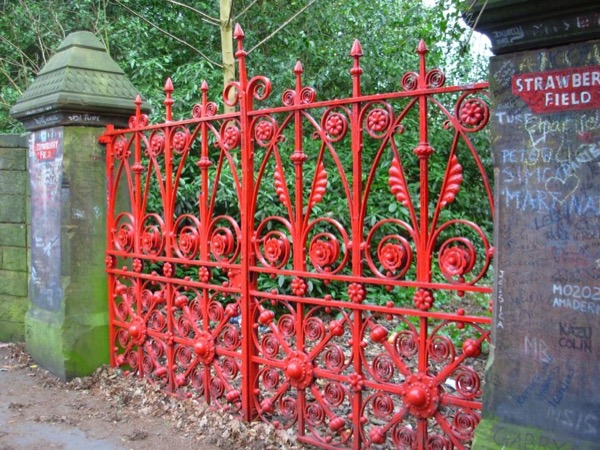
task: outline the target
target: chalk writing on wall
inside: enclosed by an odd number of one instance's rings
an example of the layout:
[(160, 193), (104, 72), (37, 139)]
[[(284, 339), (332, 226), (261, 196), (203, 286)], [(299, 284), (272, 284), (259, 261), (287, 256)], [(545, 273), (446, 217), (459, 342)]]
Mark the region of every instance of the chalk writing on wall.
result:
[(100, 122), (100, 116), (96, 115), (82, 114), (75, 114), (68, 116), (68, 121), (73, 122)]
[(600, 425), (600, 417), (596, 414), (582, 409), (578, 410), (567, 408), (548, 408), (546, 411), (546, 419), (551, 421), (553, 425), (561, 426), (564, 428), (572, 430), (575, 433), (580, 436), (587, 436), (591, 437), (598, 436), (598, 428)]
[[(43, 126), (54, 124), (59, 122), (60, 118), (55, 113), (51, 115), (35, 117), (34, 116), (34, 121), (36, 125), (45, 125)], [(32, 111), (33, 114), (36, 111)]]
[(31, 250), (32, 266), (31, 272), (30, 295), (33, 303), (41, 308), (53, 311), (59, 309), (62, 296), (61, 273), (61, 202), (62, 168), (63, 156), (62, 152), (63, 132), (62, 126), (34, 132), (30, 136), (30, 146), (29, 167), (31, 194), (32, 246)]
[(570, 367), (565, 370), (558, 365), (551, 364), (551, 362), (546, 362), (521, 393), (516, 397), (516, 401), (519, 406), (523, 406), (533, 399), (541, 400), (551, 406), (556, 407), (560, 405), (565, 395), (572, 385), (575, 378), (575, 370)]
[(583, 180), (590, 179), (600, 168), (600, 115), (598, 111), (590, 113), (579, 113), (577, 117), (543, 117), (530, 114), (517, 115), (497, 114), (498, 121), (504, 124), (521, 123), (526, 133), (526, 141), (518, 142), (524, 147), (508, 146), (499, 151), (501, 166), (501, 197), (507, 206), (523, 212), (537, 212), (552, 214), (561, 211), (563, 216), (583, 216), (600, 217), (600, 196), (597, 189), (589, 189)]
[(571, 284), (562, 284), (554, 283), (552, 291), (553, 295), (552, 306), (555, 308), (564, 308), (583, 313), (588, 314), (596, 315), (600, 316), (600, 286), (594, 286)]
[(559, 330), (560, 334), (559, 341), (559, 347), (587, 353), (592, 353), (592, 326), (576, 326), (566, 322), (559, 322)]
[(600, 384), (596, 383), (600, 346), (600, 270), (600, 47), (594, 43), (497, 57), (491, 73), (491, 89), (498, 107), (492, 112), (493, 148), (497, 171), (498, 225), (495, 297), (496, 350), (492, 373), (499, 382), (492, 390), (494, 398), (488, 398), (488, 410), (507, 423), (529, 426), (545, 432), (529, 434), (526, 430), (516, 431), (510, 427), (499, 429), (494, 439), (498, 445), (513, 448), (578, 448), (577, 439), (592, 440), (600, 437)]
[(552, 362), (553, 358), (550, 352), (550, 348), (546, 342), (540, 337), (525, 336), (524, 353), (527, 355), (531, 355), (535, 360), (543, 362), (548, 363)]
[(551, 449), (570, 450), (574, 448), (571, 444), (562, 440), (543, 435), (536, 435), (532, 433), (521, 432), (517, 432), (507, 427), (497, 426), (494, 432), (493, 437), (494, 443), (505, 448), (505, 447), (522, 450), (527, 449)]

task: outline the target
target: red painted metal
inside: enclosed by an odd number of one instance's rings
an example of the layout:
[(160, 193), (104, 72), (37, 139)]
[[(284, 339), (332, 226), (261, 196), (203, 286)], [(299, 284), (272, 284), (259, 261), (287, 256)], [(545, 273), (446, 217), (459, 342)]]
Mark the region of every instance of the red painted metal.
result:
[[(420, 71), (404, 74), (399, 92), (363, 96), (361, 89), (361, 46), (357, 40), (351, 50), (352, 97), (319, 102), (313, 89), (303, 85), (301, 63), (295, 66), (296, 87), (283, 93), (282, 106), (254, 107), (271, 96), (271, 82), (263, 76), (247, 77), (242, 29), (236, 26), (239, 79), (225, 87), (223, 98), (236, 112), (218, 114), (216, 104), (208, 101), (208, 85), (201, 84), (202, 102), (194, 106), (190, 120), (172, 121), (173, 87), (169, 79), (165, 86), (166, 122), (151, 126), (135, 100), (137, 110), (124, 131), (109, 127), (101, 140), (107, 145), (108, 209), (106, 268), (109, 276), (111, 363), (148, 378), (179, 395), (198, 398), (250, 420), (259, 418), (280, 427), (295, 427), (299, 440), (325, 448), (468, 448), (480, 418), (483, 368), (490, 334), (486, 301), (492, 289), (484, 283), (493, 252), (487, 231), (476, 223), (484, 218), (456, 218), (452, 206), (474, 183), (483, 183), (490, 218), (493, 210), (491, 188), (470, 136), (486, 125), (489, 112), (481, 96), (488, 84), (445, 87), (442, 71), (426, 69), (426, 44), (419, 44)], [(463, 183), (467, 164), (478, 177)], [(454, 109), (445, 108), (442, 98), (454, 102)], [(435, 138), (447, 144), (434, 150)]]

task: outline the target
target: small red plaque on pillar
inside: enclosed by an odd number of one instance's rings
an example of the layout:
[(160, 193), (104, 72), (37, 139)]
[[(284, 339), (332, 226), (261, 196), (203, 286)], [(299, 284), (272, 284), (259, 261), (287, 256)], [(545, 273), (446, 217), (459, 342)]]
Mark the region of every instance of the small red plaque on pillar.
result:
[(52, 160), (55, 154), (58, 147), (59, 141), (57, 140), (51, 140), (46, 142), (38, 142), (34, 144), (34, 152), (38, 161), (43, 161)]

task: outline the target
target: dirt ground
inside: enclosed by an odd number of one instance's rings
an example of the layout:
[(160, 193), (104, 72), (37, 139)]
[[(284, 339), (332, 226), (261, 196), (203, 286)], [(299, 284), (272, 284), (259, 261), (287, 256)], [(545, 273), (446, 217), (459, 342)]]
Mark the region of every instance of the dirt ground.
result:
[(249, 449), (254, 450), (299, 449), (306, 448), (294, 442), (293, 434), (277, 431), (272, 427), (260, 422), (248, 424), (238, 420), (229, 415), (211, 410), (191, 400), (182, 401), (166, 395), (157, 388), (135, 377), (124, 376), (114, 369), (103, 367), (91, 376), (64, 383), (34, 363), (21, 344), (0, 344), (0, 450), (67, 449), (105, 450), (120, 449), (149, 450), (163, 448), (183, 448), (201, 450)]

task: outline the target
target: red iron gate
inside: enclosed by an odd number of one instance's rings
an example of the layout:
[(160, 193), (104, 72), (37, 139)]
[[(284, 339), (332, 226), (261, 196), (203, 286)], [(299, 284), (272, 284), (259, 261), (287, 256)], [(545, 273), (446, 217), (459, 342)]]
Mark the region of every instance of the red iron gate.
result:
[[(296, 87), (283, 93), (282, 106), (255, 108), (255, 102), (267, 100), (272, 90), (267, 77), (247, 78), (243, 34), (238, 25), (235, 32), (240, 78), (226, 87), (223, 98), (236, 112), (218, 114), (216, 104), (208, 101), (206, 84), (202, 84), (202, 102), (194, 106), (190, 120), (172, 121), (172, 83), (166, 81), (166, 122), (150, 126), (136, 99), (137, 111), (124, 131), (109, 127), (102, 139), (107, 146), (108, 208), (108, 246), (106, 263), (109, 279), (111, 363), (148, 377), (178, 395), (203, 398), (207, 402), (251, 420), (258, 417), (279, 427), (295, 427), (299, 440), (324, 448), (468, 448), (481, 413), (481, 375), (490, 334), (488, 270), (493, 252), (489, 237), (493, 203), (486, 173), (470, 137), (488, 123), (488, 106), (479, 96), (488, 85), (483, 83), (462, 87), (444, 87), (444, 73), (426, 69), (426, 45), (419, 44), (420, 70), (403, 75), (400, 92), (374, 95), (361, 94), (361, 47), (357, 40), (351, 50), (353, 91), (351, 98), (317, 102), (315, 90), (302, 84), (302, 65), (295, 66)], [(476, 209), (467, 192), (474, 191), (487, 206)], [(454, 103), (454, 109), (445, 108), (442, 97)]]

